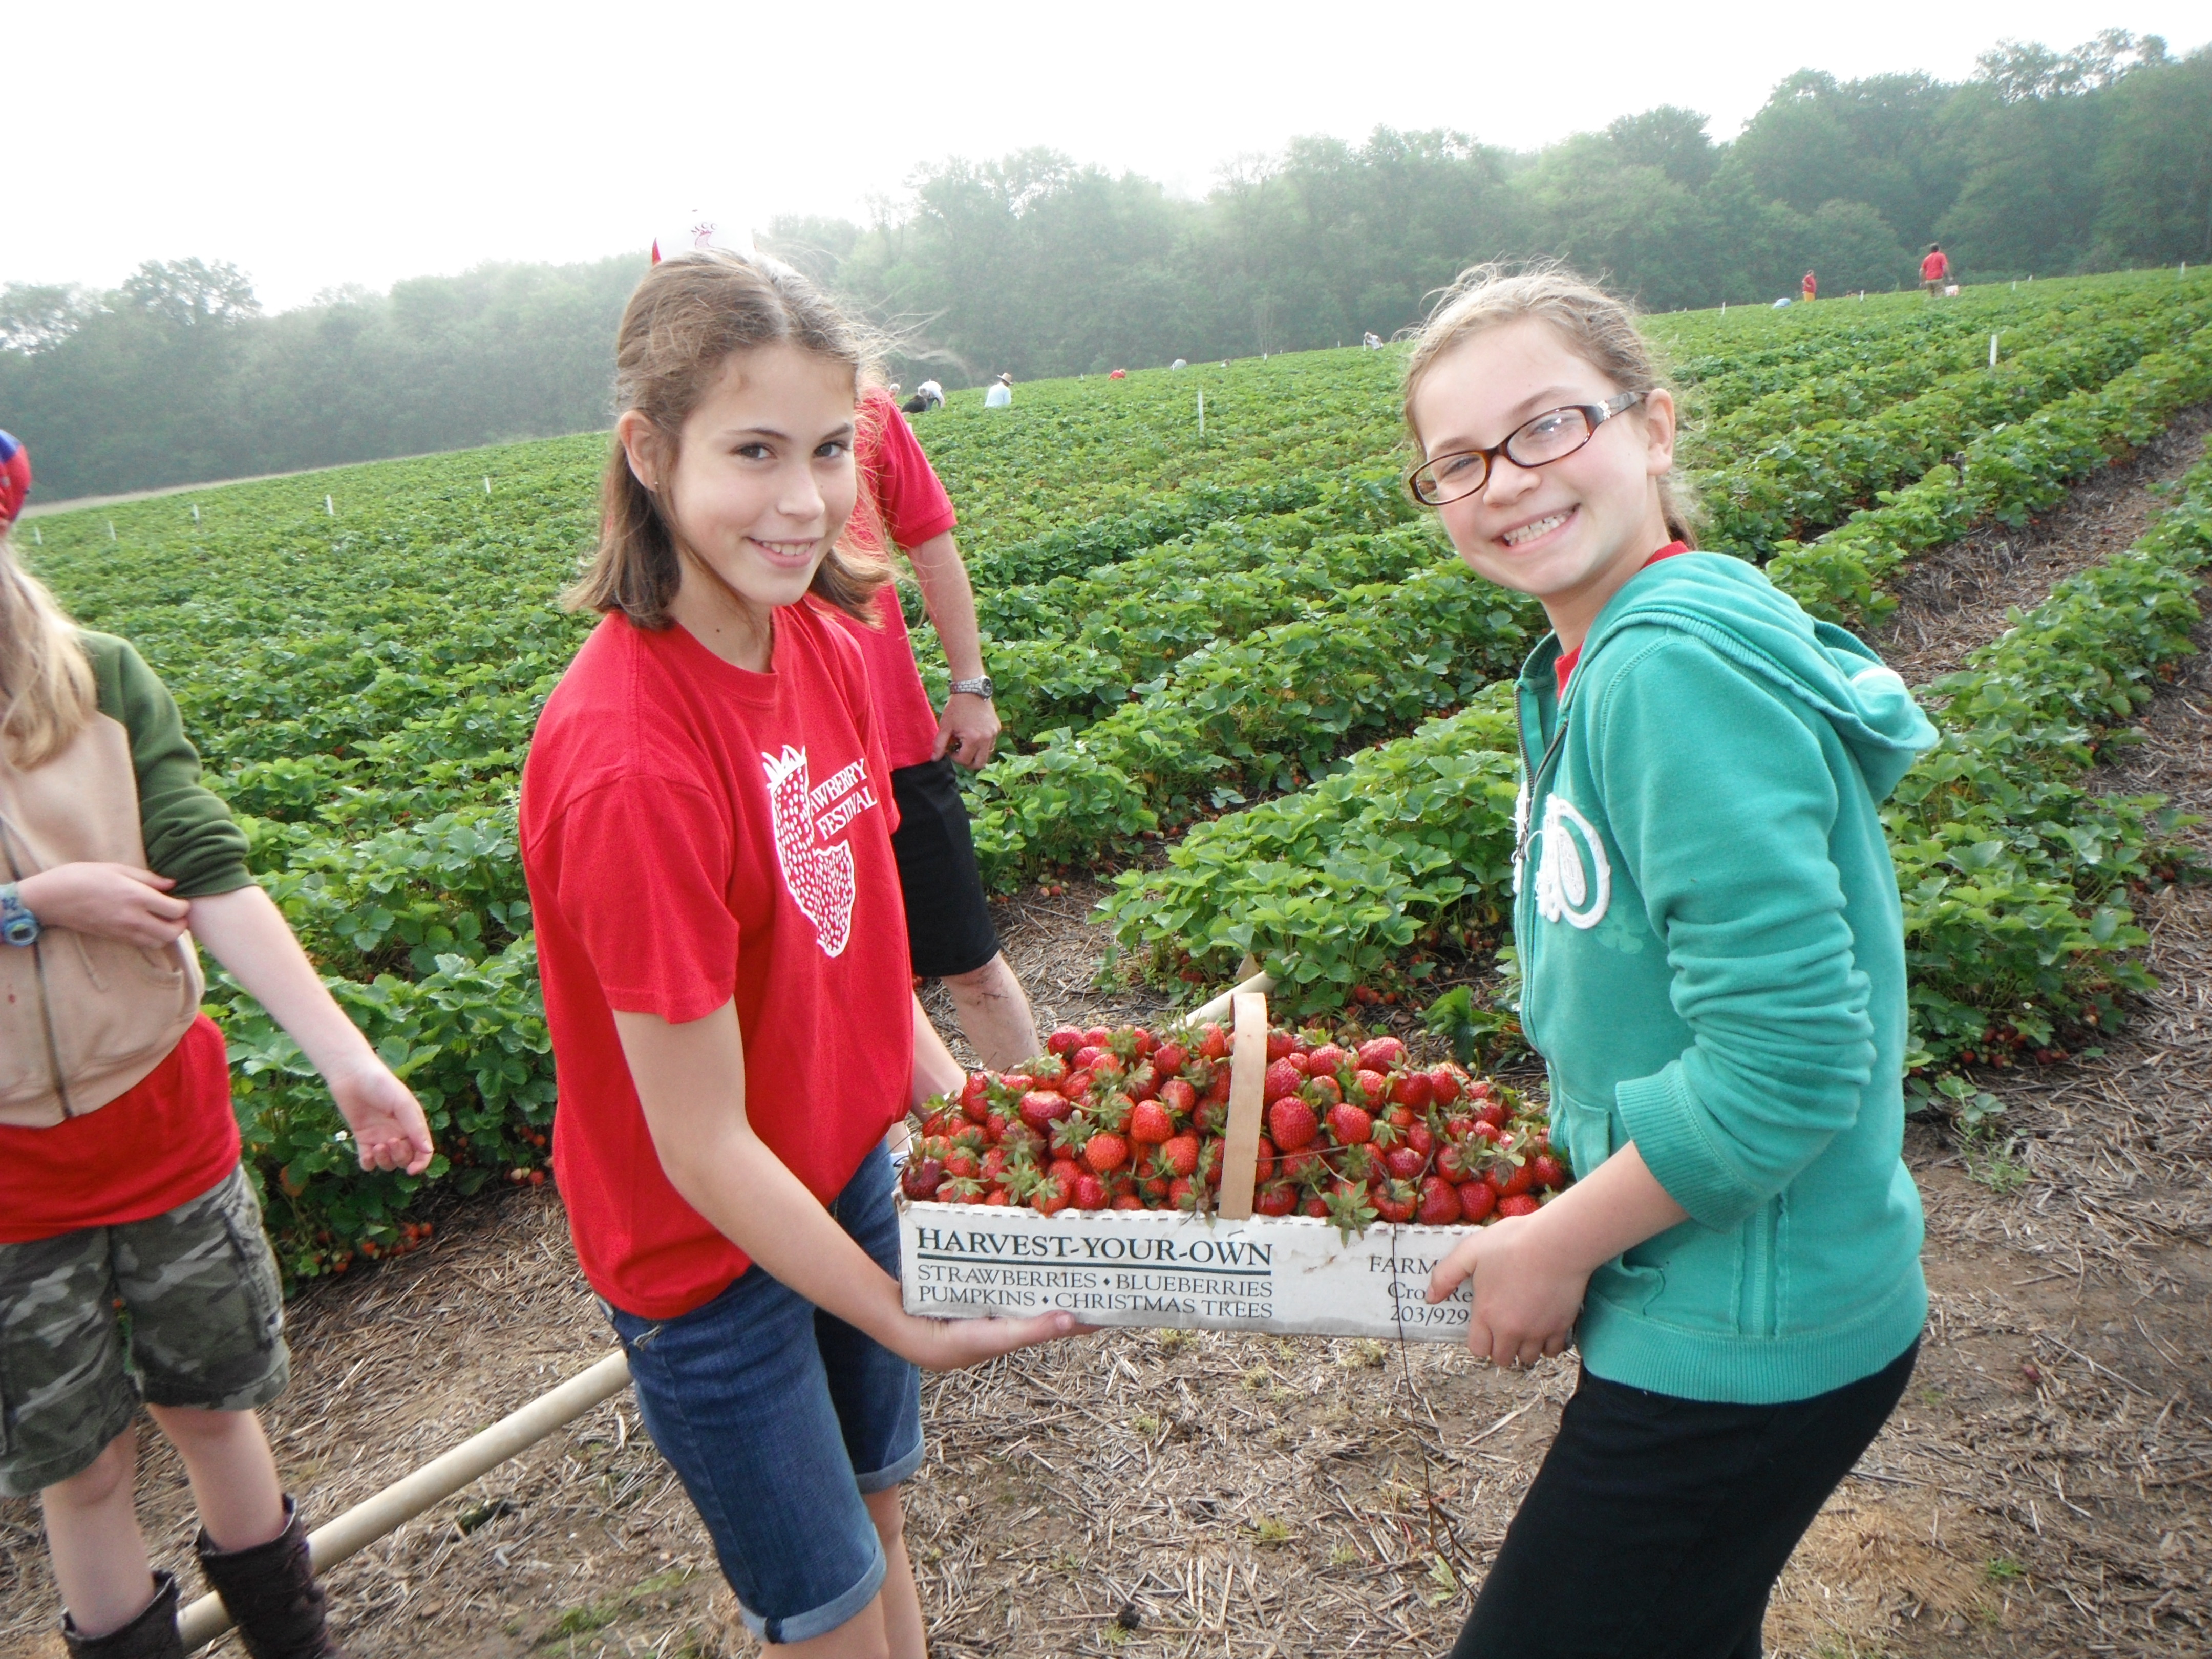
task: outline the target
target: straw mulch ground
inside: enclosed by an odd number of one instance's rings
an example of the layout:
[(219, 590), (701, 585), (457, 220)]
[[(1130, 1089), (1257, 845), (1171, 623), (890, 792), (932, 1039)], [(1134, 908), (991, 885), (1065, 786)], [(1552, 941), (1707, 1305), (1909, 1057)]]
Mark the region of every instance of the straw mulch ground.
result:
[[(2199, 1654), (2212, 1639), (2203, 1585), (2212, 1569), (2212, 889), (2150, 896), (2152, 964), (2166, 985), (2103, 1057), (1988, 1079), (2007, 1103), (2007, 1140), (1967, 1152), (1917, 1127), (1907, 1148), (1927, 1200), (1934, 1314), (1917, 1376), (1891, 1425), (1817, 1522), (1782, 1582), (1767, 1625), (1771, 1651), (1790, 1656)], [(927, 1384), (930, 1459), (910, 1489), (910, 1535), (939, 1655), (1442, 1653), (1548, 1440), (1573, 1379), (1572, 1360), (1499, 1375), (1449, 1347), (1139, 1332), (1105, 1334)], [(330, 1577), (337, 1610), (359, 1659), (748, 1654), (700, 1528), (622, 1396)], [(576, 1274), (557, 1200), (547, 1191), (449, 1212), (433, 1247), (362, 1279), (310, 1288), (293, 1310), (299, 1381), (269, 1417), (288, 1480), (319, 1516), (355, 1502), (599, 1356), (611, 1342)], [(2151, 485), (2194, 459), (2196, 444), (2166, 446), (1996, 554), (1999, 576), (1928, 578), (1890, 636), (1923, 678), (2063, 573), (2131, 539)], [(1147, 1013), (1143, 998), (1102, 999), (1089, 988), (1105, 938), (1083, 920), (1091, 890), (1006, 905), (1001, 927), (1044, 1020)], [(2109, 779), (2212, 813), (2212, 659), (2201, 656), (2153, 709), (2147, 741)], [(29, 1504), (0, 1503), (0, 1654), (58, 1654), (52, 1598)], [(141, 1510), (168, 1565), (185, 1570), (189, 1502), (174, 1458), (155, 1449), (141, 1478)]]

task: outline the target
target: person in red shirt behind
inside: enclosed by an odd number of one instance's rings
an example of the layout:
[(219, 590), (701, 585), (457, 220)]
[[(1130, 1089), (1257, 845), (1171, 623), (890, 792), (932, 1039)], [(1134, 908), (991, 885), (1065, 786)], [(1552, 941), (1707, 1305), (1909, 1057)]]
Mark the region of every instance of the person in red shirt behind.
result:
[(1940, 294), (1950, 278), (1951, 267), (1948, 256), (1942, 252), (1939, 244), (1931, 244), (1929, 252), (1920, 264), (1920, 275), (1924, 291), (1932, 297)]
[(799, 1655), (923, 1655), (923, 1619), (903, 1544), (898, 1488), (922, 1458), (917, 1366), (960, 1366), (1079, 1328), (1070, 1316), (949, 1322), (904, 1313), (886, 1131), (912, 1103), (963, 1079), (913, 996), (896, 865), (885, 751), (860, 652), (839, 616), (866, 617), (888, 572), (881, 556), (842, 541), (859, 491), (853, 448), (864, 355), (860, 334), (802, 276), (774, 264), (711, 251), (661, 261), (638, 284), (617, 332), (617, 434), (604, 479), (601, 546), (568, 602), (604, 614), (542, 713), (524, 774), (520, 826), (561, 1094), (553, 1158), (581, 1267), (626, 1349), (643, 1423), (699, 1510), (750, 1629)]
[(983, 660), (972, 588), (952, 533), (957, 521), (953, 505), (911, 430), (889, 396), (872, 389), (861, 401), (856, 452), (868, 497), (848, 526), (848, 540), (875, 549), (886, 540), (908, 556), (953, 678), (942, 715), (934, 711), (921, 680), (896, 588), (887, 582), (875, 595), (872, 627), (852, 618), (851, 630), (868, 665), (872, 703), (885, 745), (897, 822), (892, 841), (905, 904), (913, 972), (944, 981), (963, 1032), (988, 1069), (1007, 1071), (1042, 1051), (1026, 992), (1002, 954), (977, 866), (969, 820), (952, 764), (977, 769), (988, 760), (1000, 727)]

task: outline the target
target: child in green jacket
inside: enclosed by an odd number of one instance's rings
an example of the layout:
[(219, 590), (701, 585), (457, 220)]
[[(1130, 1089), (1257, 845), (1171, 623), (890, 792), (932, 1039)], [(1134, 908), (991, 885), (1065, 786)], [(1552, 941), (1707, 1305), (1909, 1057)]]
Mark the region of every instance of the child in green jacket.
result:
[[(1698, 551), (1672, 485), (1676, 411), (1626, 307), (1562, 271), (1469, 271), (1432, 313), (1409, 361), (1405, 414), (1423, 461), (1408, 479), (1478, 574), (1541, 601), (1554, 629), (1529, 658), (1517, 687), (1524, 772), (1514, 871), (1523, 1030), (1548, 1066), (1554, 1130), (1579, 1180), (1539, 1212), (1473, 1233), (1435, 1272), (1432, 1301), (1473, 1277), (1472, 1348), (1503, 1365), (1580, 1348), (1581, 1381), (1454, 1651), (1458, 1659), (1500, 1653), (1756, 1656), (1768, 1593), (1801, 1534), (1893, 1409), (1910, 1374), (1926, 1310), (1918, 1198), (1900, 1157), (1906, 991), (1899, 897), (1877, 805), (1935, 734), (1897, 675), (1844, 630), (1814, 622), (1747, 562)], [(1604, 1563), (1605, 1593), (1588, 1593), (1591, 1561)]]

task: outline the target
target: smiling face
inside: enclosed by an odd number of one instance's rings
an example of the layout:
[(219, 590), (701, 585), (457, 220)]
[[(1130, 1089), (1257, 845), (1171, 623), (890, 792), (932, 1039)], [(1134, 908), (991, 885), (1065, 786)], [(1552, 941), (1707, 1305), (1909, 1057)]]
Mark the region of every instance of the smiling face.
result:
[[(1491, 581), (1540, 599), (1565, 648), (1577, 648), (1605, 603), (1669, 538), (1657, 483), (1673, 465), (1674, 401), (1665, 390), (1654, 390), (1636, 407), (1604, 422), (1580, 451), (1544, 466), (1524, 469), (1499, 454), (1483, 488), (1437, 509), (1456, 550), (1471, 568)], [(1602, 404), (1625, 390), (1572, 349), (1561, 332), (1540, 318), (1524, 317), (1476, 334), (1439, 356), (1419, 380), (1410, 405), (1425, 459), (1495, 446), (1528, 418), (1560, 405)]]
[(635, 410), (626, 411), (617, 427), (634, 473), (659, 495), (684, 563), (681, 586), (668, 612), (709, 648), (744, 667), (769, 667), (775, 610), (801, 599), (854, 507), (858, 486), (853, 453), (855, 386), (850, 367), (780, 343), (732, 356), (684, 422), (672, 460), (651, 422)]

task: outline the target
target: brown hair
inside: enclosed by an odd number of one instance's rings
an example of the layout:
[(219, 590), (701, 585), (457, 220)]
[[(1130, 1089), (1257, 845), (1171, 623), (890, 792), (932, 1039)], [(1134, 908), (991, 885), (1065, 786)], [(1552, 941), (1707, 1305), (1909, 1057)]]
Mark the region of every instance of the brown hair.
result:
[[(1467, 269), (1445, 289), (1415, 336), (1405, 376), (1403, 416), (1418, 450), (1420, 440), (1413, 418), (1413, 399), (1423, 378), (1448, 350), (1484, 331), (1533, 316), (1552, 325), (1571, 349), (1626, 392), (1668, 389), (1656, 352), (1637, 327), (1633, 308), (1558, 264), (1540, 263), (1516, 273), (1492, 262)], [(1695, 549), (1701, 510), (1675, 470), (1658, 479), (1662, 509), (1668, 533)]]
[(18, 564), (11, 539), (0, 530), (0, 757), (27, 771), (58, 757), (72, 743), (95, 711), (97, 693), (94, 673), (76, 628), (44, 586)]
[[(857, 386), (872, 368), (872, 337), (800, 274), (776, 262), (713, 249), (665, 259), (641, 278), (626, 307), (617, 336), (615, 388), (617, 408), (642, 414), (665, 443), (672, 465), (684, 425), (733, 354), (782, 343), (852, 368)], [(637, 478), (617, 436), (601, 479), (602, 528), (597, 550), (584, 575), (562, 598), (567, 609), (622, 611), (640, 628), (663, 629), (682, 578), (683, 562), (660, 495)], [(841, 533), (810, 584), (813, 595), (868, 625), (877, 625), (872, 598), (891, 574), (887, 557)]]

